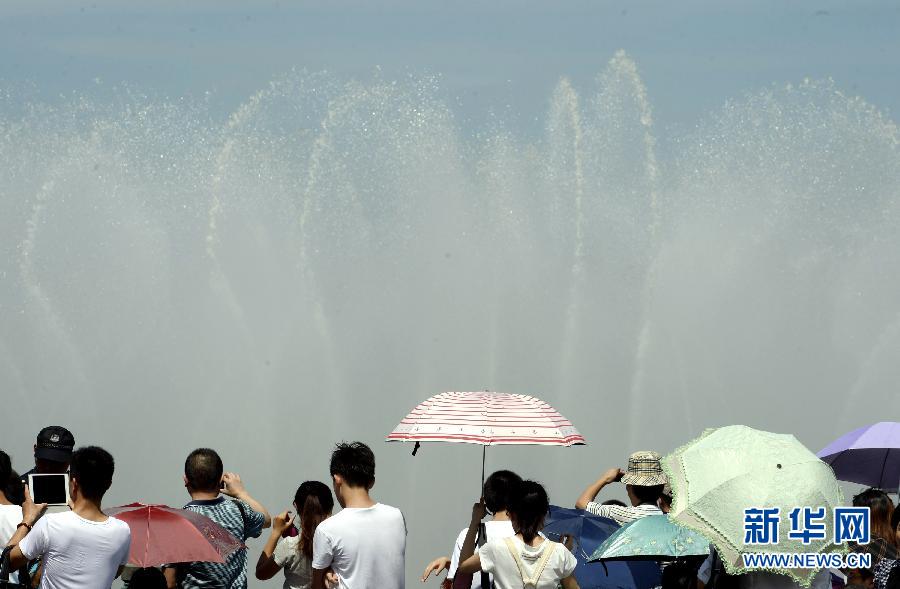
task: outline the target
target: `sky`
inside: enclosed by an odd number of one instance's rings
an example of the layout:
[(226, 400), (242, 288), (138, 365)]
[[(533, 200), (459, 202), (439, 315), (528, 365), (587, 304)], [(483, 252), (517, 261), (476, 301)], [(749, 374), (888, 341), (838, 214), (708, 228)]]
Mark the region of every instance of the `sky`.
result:
[(331, 72), (342, 78), (368, 79), (379, 70), (385, 79), (433, 75), (470, 130), (483, 124), (489, 113), (503, 113), (525, 130), (543, 115), (551, 89), (562, 75), (570, 77), (576, 87), (587, 87), (613, 53), (622, 48), (636, 60), (649, 92), (659, 125), (687, 128), (726, 100), (769, 85), (831, 77), (849, 94), (858, 94), (890, 114), (900, 109), (900, 84), (895, 56), (900, 52), (900, 5), (890, 2), (783, 1), (725, 2), (509, 2), (415, 2), (409, 1), (261, 2), (62, 2), (6, 0), (0, 12), (0, 82), (9, 89), (27, 87), (45, 99), (72, 92), (91, 92), (95, 84), (114, 85), (126, 83), (139, 90), (171, 97), (212, 94), (212, 105), (226, 113), (281, 74), (294, 69)]
[[(22, 413), (0, 437), (20, 471), (28, 468), (33, 434), (52, 420), (70, 426), (78, 442), (109, 445), (120, 462), (109, 502), (185, 502), (181, 458), (196, 446), (214, 446), (273, 512), (286, 508), (299, 477), (328, 480), (327, 456), (338, 439), (364, 439), (378, 453), (377, 497), (409, 513), (408, 587), (428, 561), (448, 550), (477, 493), (481, 448), (431, 445), (411, 459), (408, 447), (382, 444), (383, 436), (417, 403), (437, 391), (486, 389), (538, 394), (576, 424), (590, 445), (575, 449), (491, 448), (486, 468), (512, 468), (547, 484), (554, 504), (570, 505), (586, 484), (639, 448), (668, 452), (710, 426), (737, 423), (793, 434), (814, 450), (856, 427), (896, 412), (900, 338), (900, 213), (896, 118), (900, 108), (900, 3), (868, 1), (492, 1), (177, 2), (2, 0), (0, 21), (0, 391), (21, 398)], [(293, 70), (328, 73), (337, 81), (433, 79), (454, 120), (428, 102), (411, 104), (400, 94), (334, 92), (344, 117), (284, 121), (284, 104), (324, 114), (315, 98), (262, 98), (255, 109), (238, 107)], [(619, 49), (635, 60), (654, 118), (649, 134), (628, 85), (611, 85), (609, 109), (588, 114), (576, 132), (558, 81), (566, 76), (581, 96), (593, 96), (596, 78)], [(748, 93), (757, 96), (698, 133), (682, 160), (657, 167), (651, 146), (682, 136)], [(800, 84), (806, 79), (835, 81), (766, 97), (759, 90)], [(488, 132), (495, 118), (526, 140), (505, 142)], [(121, 86), (150, 99), (105, 107)], [(35, 103), (66, 104), (19, 117)], [(178, 102), (208, 109), (213, 125)], [(474, 163), (457, 129), (480, 150)], [(92, 108), (78, 110), (79, 97), (96, 97)], [(851, 99), (859, 95), (887, 118)], [(544, 143), (530, 141), (555, 124)], [(619, 486), (602, 497), (625, 499)], [(262, 542), (251, 541), (251, 563)]]

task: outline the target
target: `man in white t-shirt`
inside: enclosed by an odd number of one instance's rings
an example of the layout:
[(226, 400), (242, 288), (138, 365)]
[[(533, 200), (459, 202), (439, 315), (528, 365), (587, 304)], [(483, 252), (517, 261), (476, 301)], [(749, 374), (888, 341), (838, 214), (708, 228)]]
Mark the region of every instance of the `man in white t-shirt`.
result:
[(100, 508), (102, 497), (111, 485), (114, 468), (113, 457), (100, 447), (83, 447), (73, 453), (70, 468), (70, 496), (73, 507), (71, 511), (41, 516), (47, 505), (34, 505), (28, 490), (22, 507), (23, 517), (9, 543), (15, 545), (10, 555), (12, 568), (19, 568), (28, 561), (41, 557), (43, 564), (40, 589), (108, 589), (128, 560), (131, 536), (129, 526), (122, 521), (106, 516)]
[(368, 493), (375, 483), (375, 458), (371, 448), (360, 442), (338, 444), (332, 454), (330, 467), (335, 495), (343, 509), (337, 514), (323, 521), (316, 529), (313, 540), (313, 572), (312, 589), (326, 589), (326, 574), (330, 568), (340, 589), (404, 589), (406, 535), (407, 531), (403, 514), (396, 508), (373, 501)]
[[(626, 472), (617, 468), (609, 469), (594, 483), (587, 488), (578, 499), (575, 506), (597, 516), (609, 518), (622, 525), (650, 515), (658, 515), (663, 514), (657, 503), (667, 480), (660, 464), (660, 455), (652, 451), (641, 451), (633, 453), (629, 458)], [(615, 505), (601, 504), (594, 501), (597, 495), (605, 486), (620, 481), (624, 483), (632, 506), (623, 507)]]

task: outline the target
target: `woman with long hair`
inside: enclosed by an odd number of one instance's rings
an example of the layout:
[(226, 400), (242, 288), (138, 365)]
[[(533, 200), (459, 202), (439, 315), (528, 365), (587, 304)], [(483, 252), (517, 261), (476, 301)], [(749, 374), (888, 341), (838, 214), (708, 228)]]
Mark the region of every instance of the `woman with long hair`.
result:
[[(864, 545), (856, 544), (851, 544), (850, 549), (855, 552), (870, 554), (872, 567), (868, 569), (846, 569), (848, 584), (855, 583), (864, 583), (878, 571), (880, 577), (884, 575), (885, 565), (898, 560), (898, 550), (897, 539), (891, 525), (891, 520), (894, 509), (893, 503), (885, 491), (874, 488), (869, 488), (853, 497), (852, 503), (854, 507), (868, 507), (870, 512), (870, 542)], [(879, 577), (871, 583), (875, 586), (882, 586), (885, 579)], [(882, 559), (887, 562), (881, 564)]]
[(540, 536), (549, 507), (549, 499), (545, 490), (539, 483), (525, 480), (521, 483), (511, 499), (508, 511), (516, 536), (490, 540), (471, 555), (463, 554), (465, 558), (457, 570), (464, 575), (482, 571), (492, 573), (496, 589), (556, 589), (561, 582), (563, 589), (579, 589), (573, 574), (577, 561), (571, 552), (563, 545)]
[(293, 503), (299, 522), (299, 533), (295, 535), (288, 535), (295, 518), (290, 511), (285, 511), (272, 519), (272, 531), (256, 565), (256, 578), (262, 580), (272, 579), (283, 568), (285, 577), (283, 589), (309, 589), (312, 581), (312, 570), (311, 566), (314, 533), (317, 526), (332, 514), (334, 500), (331, 491), (324, 483), (317, 481), (306, 481), (297, 489)]

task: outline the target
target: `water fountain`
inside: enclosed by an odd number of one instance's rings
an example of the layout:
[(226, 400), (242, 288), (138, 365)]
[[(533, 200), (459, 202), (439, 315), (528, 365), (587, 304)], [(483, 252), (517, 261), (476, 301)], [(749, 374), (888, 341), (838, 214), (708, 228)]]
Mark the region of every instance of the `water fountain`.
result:
[[(288, 74), (251, 98), (222, 123), (203, 102), (157, 100), (126, 89), (104, 98), (78, 97), (51, 107), (9, 94), (0, 100), (0, 387), (20, 415), (5, 419), (4, 440), (22, 466), (37, 428), (53, 421), (70, 426), (79, 441), (110, 446), (121, 463), (113, 499), (183, 502), (179, 462), (196, 445), (216, 446), (265, 503), (283, 507), (304, 477), (326, 479), (328, 448), (338, 439), (361, 438), (375, 445), (379, 458), (378, 496), (406, 509), (414, 542), (408, 555), (410, 576), (430, 557), (446, 549), (472, 498), (453, 492), (475, 449), (428, 446), (414, 460), (401, 448), (380, 446), (380, 438), (418, 401), (440, 390), (494, 389), (539, 394), (572, 419), (593, 446), (578, 450), (535, 451), (547, 469), (536, 471), (526, 449), (502, 449), (491, 459), (547, 481), (555, 502), (570, 503), (590, 477), (639, 447), (669, 449), (706, 427), (736, 422), (795, 434), (815, 449), (837, 433), (900, 409), (895, 387), (900, 375), (900, 156), (896, 124), (828, 80), (771, 88), (730, 102), (690, 132), (669, 136), (654, 128), (648, 95), (631, 60), (619, 52), (590, 88), (563, 79), (551, 96), (544, 138), (531, 142), (502, 127), (464, 137), (435, 80), (344, 82), (323, 74)], [(445, 514), (426, 509), (436, 501), (447, 506)]]

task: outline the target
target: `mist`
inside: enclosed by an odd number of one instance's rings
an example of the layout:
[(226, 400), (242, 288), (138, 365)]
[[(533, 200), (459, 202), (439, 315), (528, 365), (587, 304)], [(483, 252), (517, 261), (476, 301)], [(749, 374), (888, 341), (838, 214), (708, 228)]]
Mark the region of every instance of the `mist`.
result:
[[(530, 394), (549, 402), (579, 429), (589, 445), (575, 448), (501, 447), (487, 449), (487, 471), (504, 467), (547, 484), (552, 503), (570, 507), (584, 487), (636, 449), (668, 452), (709, 427), (737, 423), (795, 435), (815, 452), (843, 432), (899, 412), (900, 346), (900, 156), (896, 123), (831, 80), (772, 86), (733, 99), (684, 132), (667, 132), (654, 125), (652, 98), (628, 55), (619, 51), (592, 80), (562, 80), (548, 91), (540, 138), (524, 137), (499, 114), (473, 133), (464, 129), (436, 77), (354, 79), (300, 71), (275, 78), (224, 119), (208, 100), (165, 99), (121, 86), (99, 97), (76, 93), (59, 104), (34, 101), (12, 89), (0, 98), (0, 384), (4, 400), (4, 446), (21, 472), (30, 467), (33, 438), (43, 425), (65, 424), (80, 444), (109, 448), (118, 463), (107, 506), (139, 500), (179, 506), (189, 500), (181, 479), (184, 457), (197, 446), (213, 447), (273, 514), (289, 508), (295, 488), (307, 478), (329, 482), (328, 459), (335, 441), (362, 440), (377, 454), (375, 499), (402, 508), (409, 526), (407, 584), (414, 587), (427, 560), (448, 553), (480, 492), (480, 446), (425, 444), (414, 458), (408, 445), (384, 443), (384, 438), (416, 403), (442, 390), (490, 390)], [(250, 542), (250, 570), (263, 543)]]

